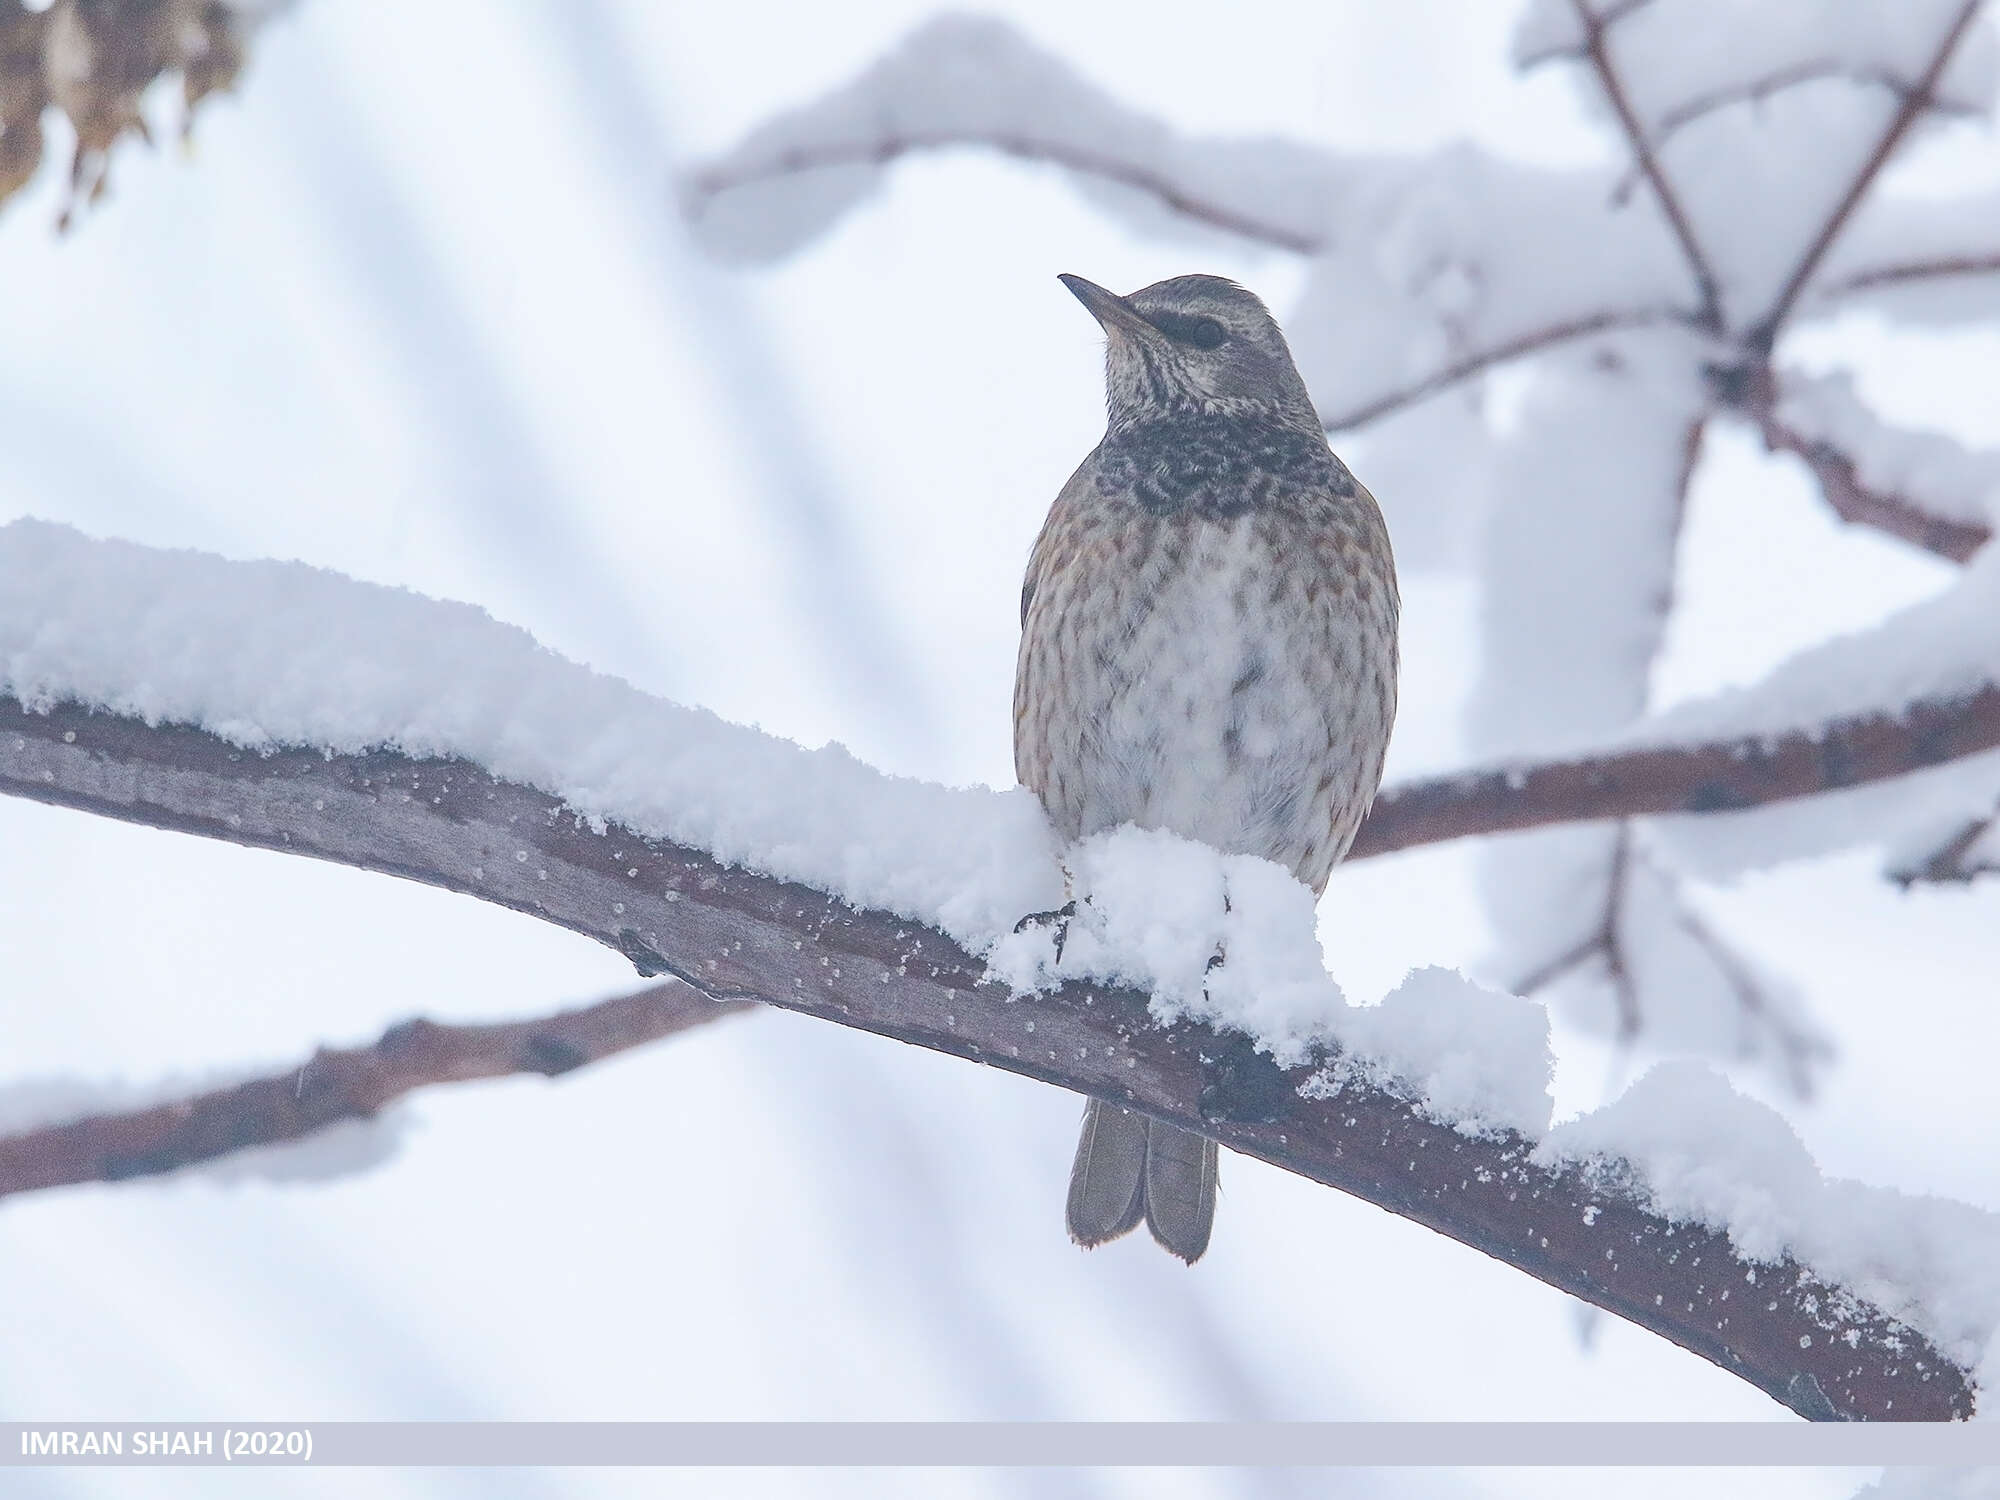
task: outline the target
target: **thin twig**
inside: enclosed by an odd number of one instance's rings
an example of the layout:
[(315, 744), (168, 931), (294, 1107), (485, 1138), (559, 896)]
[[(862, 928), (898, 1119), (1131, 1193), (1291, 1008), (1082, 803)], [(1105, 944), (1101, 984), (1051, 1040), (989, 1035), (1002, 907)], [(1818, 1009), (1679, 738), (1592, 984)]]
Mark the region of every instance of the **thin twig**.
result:
[(1322, 420), (1328, 432), (1351, 431), (1439, 393), (1467, 379), (1508, 362), (1576, 340), (1618, 329), (1690, 322), (1694, 315), (1682, 310), (1660, 308), (1606, 311), (1535, 330), (1468, 355), (1410, 384)]
[(2000, 821), (2000, 809), (1993, 814), (1968, 821), (1950, 837), (1926, 854), (1889, 870), (1889, 877), (1906, 890), (1913, 884), (1968, 884), (1981, 875), (2000, 872), (2000, 846), (1975, 858), (1969, 858), (1994, 832)]
[(1775, 345), (1776, 335), (1832, 245), (1905, 136), (1932, 98), (1936, 85), (1981, 5), (1981, 0), (1965, 0), (1926, 69), (1902, 99), (1887, 129), (1788, 277), (1771, 308), (1744, 337), (1751, 352), (1766, 356)]
[(676, 980), (582, 1008), (521, 1022), (481, 1025), (442, 1024), (419, 1018), (390, 1028), (371, 1047), (318, 1051), (304, 1064), (266, 1077), (148, 1108), (42, 1126), (0, 1140), (0, 1196), (91, 1182), (111, 1182), (164, 1173), (256, 1146), (296, 1140), (343, 1121), (371, 1118), (396, 1098), (422, 1087), (523, 1074), (560, 1075), (602, 1058), (752, 1008), (747, 1002), (715, 1002)]
[(1927, 280), (2000, 273), (2000, 250), (1990, 253), (1940, 257), (1928, 260), (1888, 264), (1857, 271), (1821, 285), (1819, 293), (1829, 298), (1890, 286), (1901, 285)]
[(1722, 325), (1720, 287), (1706, 253), (1696, 236), (1681, 201), (1666, 177), (1644, 129), (1636, 115), (1609, 54), (1607, 31), (1616, 18), (1597, 15), (1585, 0), (1571, 0), (1582, 28), (1585, 52), (1628, 141), (1639, 169), (1650, 183), (1695, 281), (1700, 303), (1696, 318), (1697, 326), (1709, 332), (1720, 332)]
[(1696, 913), (1681, 903), (1676, 912), (1677, 925), (1704, 950), (1728, 985), (1745, 1020), (1775, 1040), (1786, 1081), (1800, 1100), (1811, 1100), (1817, 1083), (1812, 1068), (1831, 1059), (1834, 1051), (1823, 1037), (1794, 1023), (1772, 999), (1745, 961)]
[(1619, 825), (1609, 859), (1605, 896), (1596, 923), (1580, 941), (1507, 986), (1517, 995), (1532, 996), (1595, 958), (1603, 960), (1618, 1016), (1616, 1040), (1627, 1047), (1636, 1040), (1642, 1028), (1643, 1018), (1631, 969), (1624, 950), (1622, 932), (1624, 903), (1629, 886), (1631, 830), (1628, 824)]

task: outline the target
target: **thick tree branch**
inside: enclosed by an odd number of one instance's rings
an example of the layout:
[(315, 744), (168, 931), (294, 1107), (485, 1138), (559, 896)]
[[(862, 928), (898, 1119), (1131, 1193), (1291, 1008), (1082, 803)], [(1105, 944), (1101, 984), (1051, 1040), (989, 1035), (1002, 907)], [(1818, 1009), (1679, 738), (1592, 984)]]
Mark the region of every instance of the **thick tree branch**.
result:
[(976, 145), (1024, 160), (1049, 163), (1144, 193), (1174, 213), (1216, 229), (1305, 256), (1319, 253), (1324, 241), (1292, 228), (1255, 217), (1193, 192), (1167, 174), (1069, 142), (1032, 138), (1002, 131), (942, 130), (907, 132), (860, 144), (834, 144), (788, 149), (766, 166), (753, 169), (712, 169), (691, 177), (684, 194), (684, 208), (697, 217), (707, 201), (728, 191), (814, 170), (847, 166), (884, 166), (912, 152)]
[(1700, 301), (1696, 325), (1710, 331), (1721, 331), (1722, 321), (1719, 281), (1679, 198), (1663, 172), (1653, 146), (1634, 111), (1609, 52), (1608, 31), (1618, 17), (1613, 13), (1598, 14), (1586, 0), (1571, 0), (1583, 32), (1583, 51), (1599, 80), (1600, 85), (1625, 134), (1638, 168), (1648, 181), (1692, 274)]
[(751, 1008), (747, 1002), (717, 1002), (674, 980), (630, 994), (532, 1021), (481, 1025), (442, 1024), (418, 1018), (392, 1027), (372, 1046), (347, 1050), (319, 1050), (299, 1068), (149, 1108), (62, 1122), (0, 1139), (0, 1197), (60, 1186), (161, 1174), (252, 1146), (297, 1140), (338, 1122), (372, 1117), (393, 1100), (420, 1087), (532, 1073), (553, 1077), (624, 1050)]
[(1472, 1139), (1428, 1119), (1417, 1102), (1391, 1089), (1350, 1082), (1330, 1099), (1299, 1096), (1305, 1070), (1283, 1075), (1263, 1056), (1199, 1028), (1153, 1026), (1142, 994), (1075, 982), (1050, 995), (1015, 1000), (985, 978), (983, 964), (937, 931), (883, 912), (854, 909), (823, 893), (718, 864), (707, 855), (609, 826), (597, 832), (552, 798), (458, 761), (413, 761), (390, 752), (336, 756), (301, 750), (258, 756), (205, 733), (64, 706), (42, 715), (0, 698), (0, 790), (138, 823), (378, 870), (495, 902), (615, 946), (648, 973), (672, 973), (717, 998), (756, 999), (1130, 1105), (1415, 1220), (1698, 1352), (1805, 1416), (1937, 1419), (1969, 1416), (1975, 1399), (1969, 1376), (1916, 1331), (1793, 1263), (1757, 1265), (1739, 1258), (1723, 1234), (1658, 1218), (1614, 1174), (1539, 1165), (1520, 1136)]
[(1835, 720), (1812, 731), (1612, 752), (1541, 764), (1470, 771), (1393, 785), (1380, 794), (1348, 857), (1361, 858), (1458, 838), (1608, 818), (1711, 813), (1744, 809), (1889, 778), (2000, 747), (2000, 686), (1988, 685), (1966, 696), (1915, 701), (1900, 712)]
[(1751, 352), (1768, 355), (1783, 324), (1831, 248), (1901, 142), (1923, 111), (1933, 104), (1935, 87), (1978, 11), (1983, 0), (1965, 0), (1925, 70), (1902, 97), (1887, 129), (1788, 277), (1772, 306), (1745, 337)]

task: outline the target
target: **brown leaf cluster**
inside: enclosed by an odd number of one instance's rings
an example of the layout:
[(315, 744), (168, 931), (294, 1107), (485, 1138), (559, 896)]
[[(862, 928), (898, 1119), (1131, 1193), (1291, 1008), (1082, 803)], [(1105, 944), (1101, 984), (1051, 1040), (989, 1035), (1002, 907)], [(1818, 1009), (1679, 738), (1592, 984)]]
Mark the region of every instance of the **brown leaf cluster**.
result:
[(163, 75), (178, 74), (182, 82), (184, 137), (202, 100), (233, 85), (245, 61), (244, 29), (236, 10), (219, 0), (57, 0), (37, 10), (20, 0), (0, 0), (0, 205), (32, 179), (43, 157), (45, 112), (53, 107), (67, 117), (75, 134), (69, 196), (57, 223), (67, 229), (79, 204), (97, 202), (106, 191), (110, 150), (127, 134), (153, 141), (140, 104), (147, 90)]

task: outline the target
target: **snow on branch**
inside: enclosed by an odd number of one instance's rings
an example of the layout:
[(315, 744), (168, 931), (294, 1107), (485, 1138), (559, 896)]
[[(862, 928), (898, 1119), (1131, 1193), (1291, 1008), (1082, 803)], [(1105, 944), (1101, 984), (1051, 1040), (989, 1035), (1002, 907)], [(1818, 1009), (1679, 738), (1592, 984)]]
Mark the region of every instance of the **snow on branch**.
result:
[[(0, 699), (0, 790), (176, 831), (375, 869), (499, 903), (617, 947), (647, 974), (670, 973), (718, 1001), (759, 1000), (1087, 1093), (1112, 1098), (1420, 1222), (1681, 1344), (1810, 1418), (1950, 1419), (1973, 1413), (1972, 1371), (2000, 1313), (1988, 1268), (2000, 1236), (1978, 1212), (1820, 1180), (1785, 1153), (1784, 1123), (1734, 1094), (1718, 1128), (1716, 1100), (1705, 1100), (1699, 1123), (1736, 1143), (1708, 1172), (1660, 1086), (1620, 1116), (1543, 1143), (1506, 1128), (1467, 1133), (1437, 1119), (1407, 1087), (1337, 1055), (1286, 1071), (1248, 1044), (1193, 1025), (1157, 1026), (1142, 993), (1074, 980), (1047, 994), (1012, 997), (971, 953), (934, 927), (723, 863), (702, 851), (581, 817), (562, 801), (459, 759), (413, 759), (395, 752), (249, 751), (213, 733), (64, 704), (39, 713)], [(198, 1103), (203, 1128), (175, 1137), (167, 1120), (72, 1123), (66, 1159), (42, 1163), (34, 1135), (0, 1150), (0, 1173), (71, 1181), (90, 1164), (79, 1152), (164, 1138), (161, 1166), (191, 1159), (233, 1127), (244, 1145), (298, 1123), (282, 1102), (293, 1075), (252, 1085), (239, 1113), (224, 1099)], [(560, 1070), (586, 1053), (555, 1020), (484, 1031), (462, 1060), (427, 1026), (344, 1058), (362, 1106), (383, 1089), (383, 1068), (409, 1085), (463, 1071)], [(1861, 1226), (1887, 1222), (1905, 1242), (1865, 1234), (1846, 1284), (1844, 1250)], [(336, 1112), (347, 1100), (337, 1083), (325, 1105), (310, 1079), (300, 1093)], [(1647, 1145), (1643, 1164), (1616, 1149), (1626, 1136)], [(1771, 1160), (1784, 1169), (1775, 1184), (1761, 1181)]]
[(1331, 156), (1267, 141), (1226, 144), (1185, 141), (1165, 126), (1117, 104), (1000, 21), (949, 14), (930, 21), (850, 83), (810, 105), (773, 119), (683, 184), (683, 207), (710, 250), (729, 258), (764, 261), (793, 251), (874, 189), (885, 166), (910, 153), (973, 145), (1059, 165), (1083, 177), (1131, 190), (1173, 216), (1306, 255), (1320, 247), (1341, 173)]
[(748, 1008), (746, 1003), (715, 1001), (675, 981), (551, 1016), (500, 1024), (442, 1024), (419, 1018), (396, 1025), (369, 1047), (318, 1051), (299, 1066), (268, 1076), (115, 1112), (78, 1113), (28, 1127), (11, 1120), (0, 1138), (0, 1197), (74, 1184), (123, 1181), (217, 1160), (250, 1147), (300, 1140), (343, 1122), (375, 1120), (390, 1104), (420, 1087), (534, 1073), (552, 1078), (629, 1048), (670, 1036)]
[[(1268, 962), (1278, 934), (1251, 928), (1217, 975), (1246, 989), (1233, 1016), (1064, 968), (1010, 989), (979, 955), (1025, 944), (1015, 919), (1058, 900), (1062, 882), (1044, 824), (1029, 799), (884, 777), (834, 749), (814, 753), (653, 699), (559, 659), (479, 612), (305, 568), (91, 542), (64, 528), (24, 522), (0, 529), (0, 791), (144, 824), (381, 871), (487, 900), (583, 934), (721, 1001), (762, 1001), (1134, 1106), (1414, 1219), (1679, 1342), (1810, 1416), (1964, 1416), (1975, 1402), (1970, 1373), (2000, 1320), (2000, 1228), (1975, 1210), (1823, 1181), (1777, 1117), (1693, 1073), (1586, 1127), (1548, 1134), (1546, 1023), (1533, 1006), (1424, 970), (1379, 1008), (1346, 1008), (1326, 976)], [(71, 1177), (93, 1160), (173, 1166), (224, 1140), (278, 1139), (304, 1123), (270, 1089), (331, 1113), (369, 1107), (387, 1085), (516, 1069), (557, 1070), (596, 1047), (561, 1019), (467, 1032), (413, 1028), (324, 1067), (334, 1080), (322, 1099), (309, 1070), (190, 1106), (201, 1121), (177, 1136), (169, 1119), (67, 1122)], [(1170, 876), (1167, 895), (1224, 923), (1276, 911), (1310, 939), (1310, 894), (1263, 861), (1203, 862), (1199, 848), (1126, 829), (1141, 874)], [(1328, 1029), (1304, 1047), (1258, 1021), (1326, 1007)], [(1074, 942), (1118, 949), (1116, 928), (1080, 919)], [(1197, 930), (1189, 950), (1197, 991), (1215, 940)], [(1108, 969), (1137, 976), (1170, 972), (1149, 952)], [(33, 1173), (42, 1148), (15, 1142), (11, 1171)], [(1701, 1136), (1721, 1117), (1734, 1154)], [(1111, 861), (1119, 835), (1083, 857)]]
[(1829, 506), (1845, 521), (1869, 525), (1939, 555), (1964, 563), (1992, 537), (1993, 517), (2000, 512), (2000, 453), (1970, 451), (1944, 434), (1901, 432), (1880, 421), (1855, 394), (1852, 379), (1846, 375), (1818, 378), (1785, 372), (1752, 378), (1743, 405), (1769, 451), (1794, 453), (1810, 468)]

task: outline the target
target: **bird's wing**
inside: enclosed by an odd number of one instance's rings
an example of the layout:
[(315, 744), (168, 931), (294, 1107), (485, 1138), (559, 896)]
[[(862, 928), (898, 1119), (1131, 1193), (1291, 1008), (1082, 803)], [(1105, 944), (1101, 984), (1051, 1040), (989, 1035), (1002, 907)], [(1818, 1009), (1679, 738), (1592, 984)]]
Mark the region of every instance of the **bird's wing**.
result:
[(1030, 607), (1040, 585), (1053, 569), (1065, 561), (1074, 548), (1073, 524), (1088, 489), (1094, 484), (1096, 454), (1094, 450), (1066, 482), (1052, 505), (1030, 554), (1022, 589), (1020, 611), (1021, 625), (1026, 626)]

